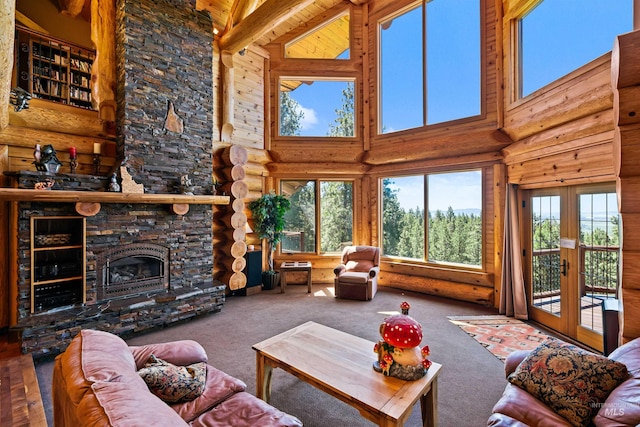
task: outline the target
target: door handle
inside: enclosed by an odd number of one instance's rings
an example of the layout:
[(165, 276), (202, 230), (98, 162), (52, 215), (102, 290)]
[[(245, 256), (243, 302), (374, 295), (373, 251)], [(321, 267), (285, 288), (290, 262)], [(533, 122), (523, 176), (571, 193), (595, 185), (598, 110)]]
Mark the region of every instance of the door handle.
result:
[(568, 263), (566, 259), (563, 259), (561, 266), (560, 264), (561, 270), (561, 274), (565, 276), (567, 276), (567, 273)]

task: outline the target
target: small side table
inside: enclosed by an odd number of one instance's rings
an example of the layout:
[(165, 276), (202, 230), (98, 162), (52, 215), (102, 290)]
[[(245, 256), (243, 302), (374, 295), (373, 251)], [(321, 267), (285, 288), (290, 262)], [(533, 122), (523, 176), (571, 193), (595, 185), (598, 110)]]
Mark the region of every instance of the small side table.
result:
[(311, 262), (301, 261), (287, 261), (281, 263), (280, 268), (281, 277), (280, 279), (281, 293), (285, 293), (286, 283), (286, 273), (292, 271), (307, 271), (307, 279), (308, 293), (311, 293), (312, 286), (311, 273)]

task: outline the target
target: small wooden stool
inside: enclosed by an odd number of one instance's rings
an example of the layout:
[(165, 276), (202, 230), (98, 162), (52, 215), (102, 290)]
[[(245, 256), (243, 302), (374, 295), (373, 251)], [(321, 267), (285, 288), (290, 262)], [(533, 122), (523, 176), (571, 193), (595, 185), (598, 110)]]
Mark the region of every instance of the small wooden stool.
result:
[(280, 279), (281, 293), (285, 293), (286, 283), (286, 273), (290, 271), (307, 271), (307, 279), (308, 293), (311, 293), (312, 286), (311, 273), (311, 262), (301, 261), (288, 261), (281, 263), (280, 268), (281, 277)]

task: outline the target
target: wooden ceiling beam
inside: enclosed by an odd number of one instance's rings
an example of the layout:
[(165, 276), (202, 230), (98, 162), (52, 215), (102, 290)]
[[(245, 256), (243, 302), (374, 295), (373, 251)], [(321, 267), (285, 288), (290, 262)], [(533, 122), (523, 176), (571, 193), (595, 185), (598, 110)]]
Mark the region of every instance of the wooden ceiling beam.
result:
[(58, 5), (60, 9), (62, 14), (67, 15), (74, 18), (78, 16), (83, 10), (85, 4), (85, 0), (58, 0)]
[(243, 20), (247, 16), (253, 12), (256, 8), (259, 0), (235, 0), (231, 8), (227, 22), (224, 32), (225, 33), (231, 30), (235, 25), (237, 23)]
[(219, 43), (221, 50), (236, 53), (259, 38), (272, 28), (278, 25), (297, 13), (314, 2), (314, 0), (267, 0), (252, 13), (238, 23), (230, 30), (221, 36)]

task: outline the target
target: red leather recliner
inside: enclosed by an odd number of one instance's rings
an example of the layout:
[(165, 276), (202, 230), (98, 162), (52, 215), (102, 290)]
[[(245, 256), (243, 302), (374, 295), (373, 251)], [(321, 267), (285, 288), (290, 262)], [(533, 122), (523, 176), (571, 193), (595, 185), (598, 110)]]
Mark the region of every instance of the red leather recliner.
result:
[(335, 293), (336, 298), (352, 299), (359, 300), (371, 300), (375, 295), (377, 291), (377, 282), (379, 274), (380, 254), (380, 248), (371, 246), (348, 246), (343, 249), (341, 260), (341, 264), (334, 269), (335, 277), (334, 281)]

